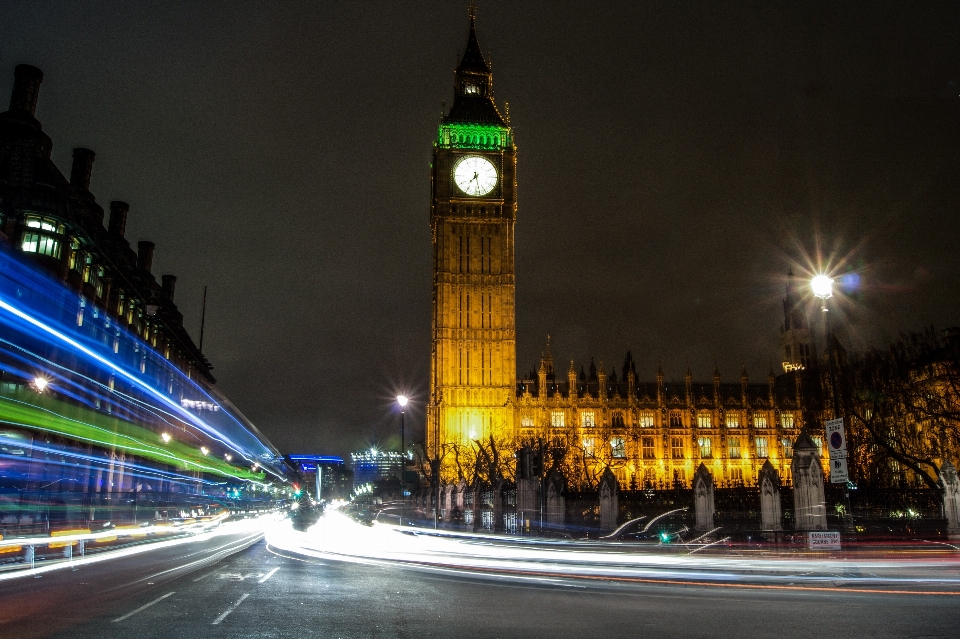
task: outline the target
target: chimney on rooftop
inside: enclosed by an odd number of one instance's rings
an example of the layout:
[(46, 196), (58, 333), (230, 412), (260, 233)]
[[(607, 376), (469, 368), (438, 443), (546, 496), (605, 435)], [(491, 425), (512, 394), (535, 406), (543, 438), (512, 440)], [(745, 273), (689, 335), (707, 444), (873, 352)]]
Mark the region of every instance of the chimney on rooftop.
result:
[(155, 244), (152, 242), (144, 240), (138, 242), (138, 266), (142, 271), (151, 272), (153, 255)]
[(23, 64), (15, 66), (15, 80), (10, 102), (10, 111), (27, 112), (31, 117), (34, 116), (43, 74), (41, 70), (30, 65)]
[(121, 201), (111, 201), (110, 206), (109, 231), (111, 235), (122, 238), (124, 235), (127, 216), (129, 209), (129, 205)]
[(73, 187), (81, 191), (89, 192), (90, 183), (92, 171), (92, 167), (95, 157), (95, 153), (91, 150), (83, 148), (75, 148), (73, 151), (73, 161), (70, 182)]
[(175, 275), (170, 274), (162, 275), (162, 291), (164, 296), (169, 302), (173, 302), (174, 298), (175, 288), (177, 279)]

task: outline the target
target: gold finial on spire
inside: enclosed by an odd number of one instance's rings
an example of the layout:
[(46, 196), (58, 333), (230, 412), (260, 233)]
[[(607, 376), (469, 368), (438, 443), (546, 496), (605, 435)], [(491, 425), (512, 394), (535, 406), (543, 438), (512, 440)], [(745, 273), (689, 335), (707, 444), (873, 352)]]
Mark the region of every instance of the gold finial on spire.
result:
[(472, 0), (468, 8), (468, 14), (471, 21), (475, 20), (476, 16), (476, 8), (477, 10), (476, 3)]

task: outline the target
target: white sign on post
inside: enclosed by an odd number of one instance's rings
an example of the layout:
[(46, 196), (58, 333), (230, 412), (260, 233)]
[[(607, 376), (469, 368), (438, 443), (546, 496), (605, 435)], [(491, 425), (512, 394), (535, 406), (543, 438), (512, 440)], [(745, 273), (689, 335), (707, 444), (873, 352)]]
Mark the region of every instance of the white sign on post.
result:
[(825, 432), (830, 459), (840, 457), (846, 458), (846, 441), (842, 417), (837, 419), (827, 420), (825, 423)]
[(846, 483), (848, 480), (847, 462), (846, 458), (835, 458), (830, 460), (830, 479), (831, 483)]
[(809, 549), (841, 549), (841, 541), (839, 532), (808, 532)]

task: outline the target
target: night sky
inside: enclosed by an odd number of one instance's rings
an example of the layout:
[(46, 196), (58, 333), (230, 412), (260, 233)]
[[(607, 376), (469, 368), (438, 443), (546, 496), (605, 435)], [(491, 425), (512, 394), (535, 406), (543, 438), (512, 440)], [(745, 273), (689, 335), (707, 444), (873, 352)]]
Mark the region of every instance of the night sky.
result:
[[(903, 330), (960, 325), (960, 9), (957, 2), (709, 2), (486, 2), (478, 10), (478, 40), (493, 64), (497, 104), (508, 102), (518, 148), (517, 313), (519, 374), (535, 367), (548, 332), (559, 367), (601, 357), (608, 371), (631, 349), (642, 378), (653, 379), (659, 359), (668, 379), (680, 379), (688, 365), (697, 379), (709, 379), (716, 362), (727, 382), (737, 380), (742, 363), (757, 382), (779, 364), (778, 343), (785, 272), (815, 262), (817, 243), (849, 284), (837, 308), (848, 345), (879, 344)], [(396, 433), (399, 419), (391, 398), (403, 390), (415, 397), (407, 429), (422, 434), (429, 368), (431, 276), (429, 164), (442, 101), (452, 102), (453, 70), (467, 40), (467, 0), (426, 3), (280, 2), (5, 2), (0, 5), (0, 98), (6, 106), (16, 63), (31, 63), (45, 71), (37, 115), (54, 142), (54, 161), (69, 176), (71, 148), (84, 145), (97, 152), (91, 189), (103, 207), (116, 198), (131, 203), (127, 239), (156, 241), (154, 272), (178, 275), (177, 300), (190, 333), (198, 339), (203, 285), (209, 286), (205, 348), (220, 388), (282, 451), (345, 453)]]

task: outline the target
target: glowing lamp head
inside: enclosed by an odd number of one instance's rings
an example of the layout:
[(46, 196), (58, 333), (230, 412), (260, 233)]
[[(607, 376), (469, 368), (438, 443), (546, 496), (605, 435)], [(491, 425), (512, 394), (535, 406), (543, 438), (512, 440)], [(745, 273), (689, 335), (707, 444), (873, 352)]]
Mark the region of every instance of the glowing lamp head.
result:
[(169, 443), (171, 440), (171, 436), (167, 433), (161, 433), (161, 438), (164, 443)]
[(810, 283), (811, 289), (815, 297), (822, 299), (827, 299), (832, 297), (832, 287), (834, 280), (823, 273), (812, 278)]
[(207, 455), (209, 454), (209, 449), (205, 447), (201, 447), (200, 450), (202, 454), (206, 456)]
[(49, 380), (41, 376), (34, 377), (33, 384), (38, 392), (42, 393), (47, 388), (49, 384)]
[(403, 395), (399, 395), (397, 398), (397, 401), (401, 407), (405, 407), (409, 401), (407, 397)]
[(229, 462), (230, 461), (232, 460), (232, 455), (228, 453), (225, 453), (224, 458), (225, 456), (225, 460)]

